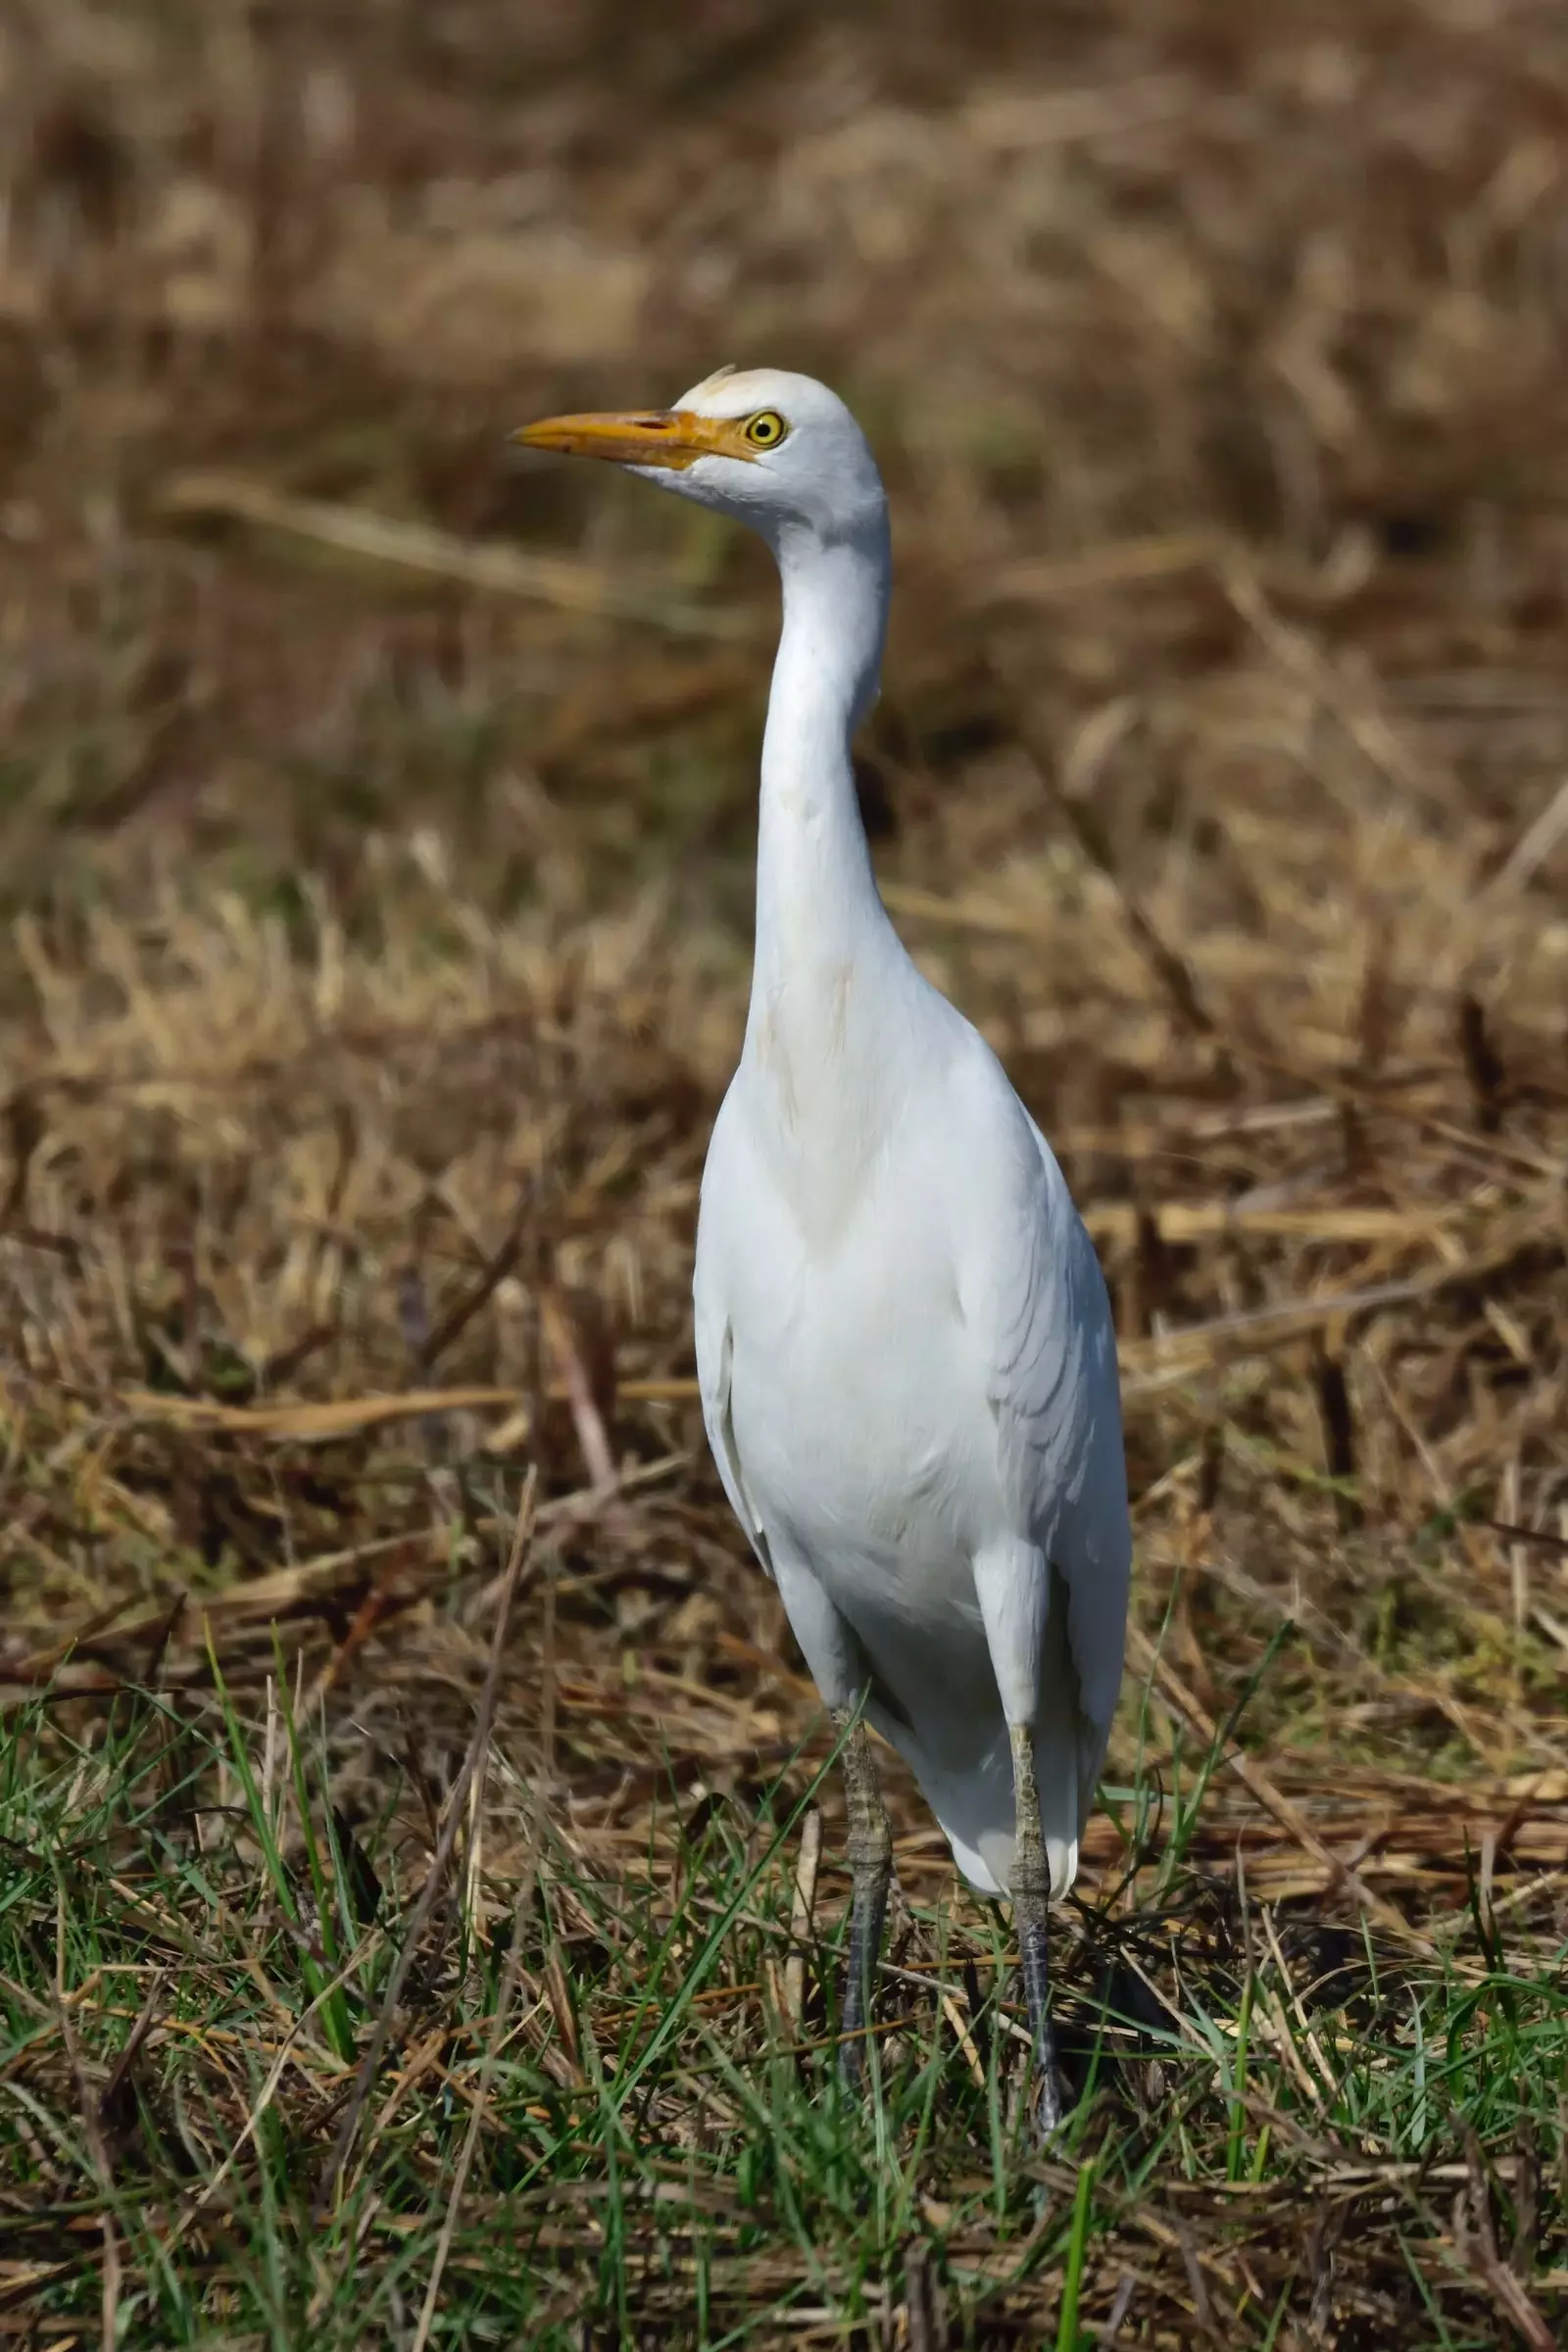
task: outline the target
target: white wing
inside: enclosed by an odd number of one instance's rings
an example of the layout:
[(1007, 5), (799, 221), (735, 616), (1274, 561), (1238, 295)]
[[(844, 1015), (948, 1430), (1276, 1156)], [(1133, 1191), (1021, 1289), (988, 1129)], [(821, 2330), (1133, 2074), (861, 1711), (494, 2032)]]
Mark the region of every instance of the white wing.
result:
[(987, 1074), (985, 1115), (970, 1131), (988, 1146), (962, 1284), (965, 1309), (986, 1357), (987, 1394), (998, 1425), (1012, 1534), (1044, 1554), (1066, 1590), (1067, 1646), (1077, 1690), (1080, 1809), (1088, 1811), (1116, 1705), (1123, 1670), (1131, 1548), (1114, 1330), (1106, 1288), (1092, 1245), (1049, 1147), (987, 1053), (994, 1079)]
[(735, 1446), (731, 1407), (733, 1338), (722, 1277), (724, 1252), (715, 1236), (715, 1221), (734, 1213), (734, 1205), (750, 1197), (744, 1170), (733, 1166), (735, 1125), (728, 1093), (713, 1127), (703, 1181), (693, 1285), (695, 1349), (701, 1404), (708, 1441), (727, 1497), (764, 1572), (774, 1573), (758, 1513), (747, 1489)]

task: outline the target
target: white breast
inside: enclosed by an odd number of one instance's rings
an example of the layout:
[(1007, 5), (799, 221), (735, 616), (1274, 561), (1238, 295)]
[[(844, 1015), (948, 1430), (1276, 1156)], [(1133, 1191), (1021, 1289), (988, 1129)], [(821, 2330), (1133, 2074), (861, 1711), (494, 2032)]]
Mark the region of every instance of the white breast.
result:
[(808, 1561), (852, 1620), (872, 1599), (920, 1621), (953, 1612), (979, 1625), (968, 1564), (995, 1533), (1000, 1499), (996, 1429), (947, 1241), (952, 1212), (946, 1142), (927, 1130), (928, 1099), (919, 1096), (889, 1127), (843, 1200), (791, 1198), (772, 1137), (759, 1132), (742, 1073), (716, 1124), (705, 1180), (698, 1249), (699, 1354), (727, 1333), (729, 1430), (738, 1472), (766, 1545), (787, 1544)]

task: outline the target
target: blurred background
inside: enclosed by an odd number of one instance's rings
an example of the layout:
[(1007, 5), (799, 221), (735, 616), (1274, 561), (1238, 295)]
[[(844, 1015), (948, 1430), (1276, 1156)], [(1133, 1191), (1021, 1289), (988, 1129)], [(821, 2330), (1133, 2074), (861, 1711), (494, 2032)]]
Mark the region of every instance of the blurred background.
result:
[[(1211, 920), (1253, 929), (1277, 882), (1346, 896), (1345, 810), (1312, 763), (1336, 720), (1224, 588), (1215, 551), (1232, 550), (1399, 751), (1361, 747), (1375, 819), (1467, 839), (1469, 881), (1508, 852), (1560, 764), (1568, 229), (1563, 184), (1568, 35), (1554, 8), (1469, 0), (1171, 0), (973, 9), (908, 0), (814, 15), (758, 0), (695, 0), (674, 20), (609, 5), (18, 1), (0, 31), (0, 593), (4, 593), (4, 889), (63, 910), (102, 881), (182, 869), (287, 899), (309, 873), (350, 921), (378, 887), (372, 853), (429, 838), (487, 906), (652, 874), (739, 924), (772, 608), (764, 558), (725, 528), (599, 476), (512, 461), (504, 434), (541, 407), (664, 401), (724, 360), (821, 372), (864, 416), (895, 497), (901, 590), (885, 703), (867, 746), (874, 818), (911, 872), (1043, 856), (1050, 827), (1006, 745), (1019, 696), (1058, 755), (1084, 717), (1133, 696), (1139, 734), (1095, 787), (1128, 858), (1152, 874), (1242, 784), (1252, 817), (1290, 807), (1292, 874), (1270, 875), (1232, 838), (1185, 874)], [(287, 499), (572, 558), (562, 596), (615, 609), (599, 626), (553, 599), (487, 593), (415, 564), (351, 559), (268, 509)], [(734, 631), (623, 626), (638, 593), (717, 601)]]
[[(56, 1653), (20, 1627), (111, 1622), (198, 1590), (265, 1620), (277, 1562), (430, 1527), (405, 1428), (266, 1422), (268, 1397), (345, 1400), (454, 1380), (534, 1398), (527, 1411), (420, 1424), (438, 1453), (536, 1459), (563, 1492), (667, 1455), (679, 1471), (597, 1544), (576, 1599), (589, 1677), (658, 1649), (783, 1713), (710, 1735), (725, 1756), (786, 1754), (810, 1692), (775, 1677), (780, 1627), (723, 1514), (691, 1406), (688, 1280), (697, 1170), (743, 1023), (758, 751), (776, 612), (767, 558), (724, 524), (599, 470), (518, 461), (505, 436), (543, 410), (665, 402), (724, 361), (819, 371), (858, 409), (887, 469), (899, 585), (885, 694), (863, 744), (862, 800), (891, 903), (918, 955), (995, 1040), (1085, 1199), (1117, 1296), (1151, 1623), (1184, 1557), (1206, 1563), (1178, 1604), (1186, 1670), (1216, 1708), (1287, 1609), (1321, 1650), (1281, 1688), (1306, 1746), (1323, 1734), (1322, 1674), (1367, 1672), (1366, 1736), (1529, 1753), (1564, 1661), (1558, 1559), (1506, 1531), (1561, 1528), (1568, 686), (1568, 23), (1529, 0), (1130, 0), (978, 8), (916, 0), (832, 11), (707, 0), (669, 16), (604, 5), (13, 0), (0, 39), (0, 994), (9, 1075), (8, 1359), (35, 1514), (5, 1534), (13, 1664), (23, 1682)], [(425, 1628), (447, 1603), (416, 1581), (375, 1603)], [(565, 1776), (589, 1795), (607, 1768), (587, 1747)], [(1453, 1618), (1456, 1567), (1490, 1630)]]

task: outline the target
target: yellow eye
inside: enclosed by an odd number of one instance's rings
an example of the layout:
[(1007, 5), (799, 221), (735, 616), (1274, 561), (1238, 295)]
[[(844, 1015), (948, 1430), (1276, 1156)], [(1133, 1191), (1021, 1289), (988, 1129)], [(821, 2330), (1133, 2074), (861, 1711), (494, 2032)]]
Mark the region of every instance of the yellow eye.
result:
[(763, 449), (778, 445), (786, 435), (788, 428), (782, 416), (775, 411), (763, 411), (753, 416), (745, 425), (745, 437), (752, 446)]

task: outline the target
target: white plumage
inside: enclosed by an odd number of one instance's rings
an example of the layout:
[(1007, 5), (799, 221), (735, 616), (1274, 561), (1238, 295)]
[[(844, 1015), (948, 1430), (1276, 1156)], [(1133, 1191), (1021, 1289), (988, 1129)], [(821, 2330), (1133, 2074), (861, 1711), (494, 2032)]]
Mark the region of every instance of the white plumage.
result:
[[(1044, 2074), (1054, 2081), (1044, 2005), (1044, 1871), (1031, 1878), (1031, 1754), (1050, 1891), (1069, 1886), (1121, 1683), (1130, 1544), (1113, 1327), (1101, 1270), (1054, 1158), (984, 1040), (914, 967), (876, 892), (854, 784), (850, 739), (876, 693), (890, 587), (887, 503), (859, 426), (834, 393), (800, 374), (724, 370), (664, 413), (550, 419), (518, 436), (531, 445), (606, 456), (754, 526), (773, 548), (783, 583), (783, 621), (762, 753), (754, 979), (743, 1054), (715, 1125), (704, 1178), (695, 1273), (696, 1342), (705, 1424), (729, 1500), (780, 1594), (814, 1680), (841, 1723), (858, 1707), (909, 1764), (966, 1877), (981, 1892), (1014, 1892), (1025, 1938), (1038, 1911), (1038, 2027)], [(858, 1924), (875, 1943), (887, 1867), (869, 1828), (857, 1860)]]
[(992, 1894), (1009, 1886), (1014, 1803), (1002, 1677), (1016, 1685), (1019, 1713), (1033, 1712), (1046, 1842), (1054, 1893), (1069, 1886), (1119, 1687), (1129, 1563), (1113, 1342), (1101, 1273), (1054, 1160), (982, 1040), (920, 977), (884, 922), (845, 972), (794, 1017), (758, 1012), (713, 1135), (705, 1175), (696, 1265), (697, 1349), (706, 1425), (731, 1503), (780, 1592), (814, 1678), (831, 1706), (853, 1706), (864, 1682), (849, 1627), (871, 1671), (870, 1720), (910, 1764), (970, 1883)]

